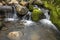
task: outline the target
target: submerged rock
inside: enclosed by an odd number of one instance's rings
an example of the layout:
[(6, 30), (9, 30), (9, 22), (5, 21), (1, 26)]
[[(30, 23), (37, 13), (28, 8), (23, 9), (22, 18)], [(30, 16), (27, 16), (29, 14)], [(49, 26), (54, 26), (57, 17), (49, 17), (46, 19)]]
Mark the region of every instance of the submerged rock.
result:
[(28, 7), (29, 11), (33, 11), (34, 7), (33, 5), (28, 5)]
[(0, 1), (0, 6), (2, 6), (3, 5)]

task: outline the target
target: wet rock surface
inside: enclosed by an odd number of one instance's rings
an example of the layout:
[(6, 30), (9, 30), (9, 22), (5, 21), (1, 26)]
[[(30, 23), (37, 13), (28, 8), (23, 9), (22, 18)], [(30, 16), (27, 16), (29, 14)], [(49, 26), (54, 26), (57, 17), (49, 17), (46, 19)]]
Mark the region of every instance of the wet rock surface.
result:
[[(42, 22), (38, 22), (38, 23), (32, 22), (32, 21), (26, 21), (26, 22), (23, 22), (24, 21), (20, 22), (19, 20), (18, 22), (7, 22), (5, 23), (5, 28), (2, 28), (2, 30), (0, 31), (0, 40), (60, 40), (60, 36), (59, 33), (55, 29), (54, 30), (52, 25), (50, 25), (48, 23), (44, 24)], [(5, 29), (5, 28), (8, 28), (8, 29)], [(5, 29), (4, 31), (3, 29)], [(28, 24), (27, 23), (28, 23)], [(29, 24), (30, 23), (30, 24)], [(27, 25), (26, 25), (27, 24)]]

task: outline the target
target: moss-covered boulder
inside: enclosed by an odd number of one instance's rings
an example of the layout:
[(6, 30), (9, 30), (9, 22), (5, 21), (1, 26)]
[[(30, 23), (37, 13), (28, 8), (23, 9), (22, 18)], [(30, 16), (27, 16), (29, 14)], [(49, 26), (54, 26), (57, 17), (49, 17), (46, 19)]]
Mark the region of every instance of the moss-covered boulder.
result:
[(32, 20), (36, 22), (40, 20), (40, 15), (42, 15), (42, 11), (37, 8), (34, 8), (32, 14)]
[(43, 2), (45, 8), (51, 9), (54, 8), (54, 5), (46, 1)]

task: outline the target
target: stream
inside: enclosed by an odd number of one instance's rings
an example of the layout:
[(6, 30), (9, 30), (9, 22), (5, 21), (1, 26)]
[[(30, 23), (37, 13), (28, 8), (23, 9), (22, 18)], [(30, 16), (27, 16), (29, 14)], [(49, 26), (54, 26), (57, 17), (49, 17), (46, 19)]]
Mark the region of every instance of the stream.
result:
[[(20, 19), (18, 17), (14, 6), (14, 13), (12, 14), (12, 13), (9, 13), (10, 16), (12, 16), (12, 17), (9, 17), (9, 16), (7, 18), (5, 18), (4, 22), (5, 21), (5, 27), (2, 28), (2, 30), (0, 31), (0, 40), (60, 40), (60, 33), (59, 31), (54, 24), (49, 20), (50, 19), (50, 15), (48, 14), (49, 10), (46, 10), (46, 9), (42, 8), (41, 9), (35, 5), (36, 8), (39, 8), (39, 10), (42, 10), (43, 13), (43, 12), (46, 18), (39, 20), (39, 22), (35, 22), (31, 20), (31, 12), (29, 10), (28, 13), (26, 14), (25, 16), (22, 17), (22, 19)], [(27, 17), (27, 14), (29, 14), (29, 16)], [(16, 33), (16, 34), (13, 34), (13, 33)], [(6, 29), (4, 30), (4, 29)], [(12, 15), (13, 15), (13, 16)]]

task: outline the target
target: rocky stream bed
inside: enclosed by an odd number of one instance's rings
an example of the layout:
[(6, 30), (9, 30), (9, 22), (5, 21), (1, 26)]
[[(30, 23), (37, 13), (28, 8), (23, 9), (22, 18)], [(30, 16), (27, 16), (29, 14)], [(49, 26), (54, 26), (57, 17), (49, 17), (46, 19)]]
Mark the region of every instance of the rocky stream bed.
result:
[[(25, 0), (16, 1), (18, 0), (6, 0), (2, 1), (2, 0), (0, 2), (0, 40), (60, 40), (60, 32), (57, 27), (60, 27), (55, 25), (56, 24), (52, 24), (57, 20), (54, 18), (58, 18), (56, 17), (58, 16), (54, 17), (54, 15), (50, 13), (54, 13), (55, 15), (56, 12), (55, 7), (52, 5), (51, 4), (47, 5), (48, 4), (45, 0), (45, 3), (43, 0), (43, 2), (40, 0), (29, 0), (31, 1), (27, 0), (23, 1)], [(56, 23), (60, 24), (59, 23), (58, 20)], [(51, 18), (52, 16), (53, 18), (52, 19), (54, 20), (51, 20)], [(50, 5), (52, 6), (49, 6)]]

